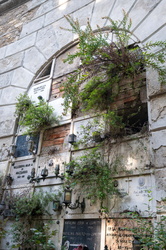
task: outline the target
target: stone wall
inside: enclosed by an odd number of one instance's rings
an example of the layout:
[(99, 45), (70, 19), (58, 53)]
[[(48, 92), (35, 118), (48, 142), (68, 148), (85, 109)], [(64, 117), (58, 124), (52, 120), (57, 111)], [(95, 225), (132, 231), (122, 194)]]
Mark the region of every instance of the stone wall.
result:
[[(79, 116), (72, 121), (70, 112), (64, 116), (62, 93), (60, 89), (60, 83), (66, 79), (66, 75), (73, 70), (79, 63), (78, 59), (72, 65), (63, 63), (64, 58), (75, 49), (75, 35), (65, 30), (70, 27), (64, 16), (71, 15), (74, 19), (78, 18), (83, 29), (88, 19), (93, 28), (106, 26), (109, 22), (101, 17), (108, 16), (115, 20), (123, 18), (123, 8), (132, 20), (132, 30), (134, 35), (142, 43), (159, 40), (164, 41), (166, 32), (165, 19), (166, 8), (165, 0), (133, 0), (127, 1), (117, 0), (113, 1), (107, 0), (86, 0), (82, 1), (66, 0), (28, 0), (13, 9), (1, 12), (0, 25), (0, 137), (0, 172), (4, 174), (15, 173), (12, 164), (13, 160), (19, 166), (27, 161), (32, 162), (36, 169), (36, 173), (40, 174), (40, 170), (52, 159), (54, 164), (49, 167), (49, 175), (53, 176), (56, 163), (60, 165), (60, 173), (63, 174), (65, 170), (64, 164), (83, 152), (74, 149), (68, 142), (68, 134), (80, 132), (82, 124), (87, 123), (87, 117)], [(116, 218), (123, 210), (140, 210), (144, 212), (147, 208), (142, 203), (148, 203), (149, 198), (146, 190), (151, 188), (153, 197), (150, 205), (153, 212), (157, 212), (157, 205), (161, 206), (160, 214), (166, 214), (164, 199), (166, 195), (165, 188), (165, 180), (166, 176), (165, 169), (165, 146), (166, 122), (165, 102), (166, 88), (159, 83), (156, 73), (150, 69), (146, 72), (147, 98), (145, 89), (142, 90), (141, 101), (148, 103), (149, 133), (129, 136), (119, 143), (112, 142), (112, 159), (117, 153), (123, 157), (123, 165), (129, 170), (134, 172), (127, 175), (116, 176), (122, 197), (118, 201), (110, 200), (110, 217)], [(55, 113), (62, 116), (60, 124), (41, 132), (38, 148), (36, 156), (30, 154), (26, 157), (14, 158), (8, 154), (9, 146), (17, 141), (17, 136), (23, 132), (18, 128), (16, 118), (14, 114), (16, 101), (19, 94), (31, 90), (34, 85), (46, 83), (47, 87), (49, 102), (55, 109)], [(104, 249), (105, 229), (105, 218), (101, 217), (97, 208), (87, 200), (84, 214), (79, 210), (63, 209), (61, 215), (54, 214), (55, 220), (61, 223), (55, 226), (59, 231), (56, 239), (57, 249), (60, 249), (62, 238), (64, 220), (91, 219), (101, 218), (102, 222), (101, 229), (101, 243), (100, 250)], [(42, 188), (53, 191), (62, 186), (61, 178), (50, 178), (35, 185), (35, 189)], [(51, 74), (45, 79), (37, 79), (38, 74), (55, 58)], [(18, 190), (27, 186), (33, 189), (34, 186), (29, 184), (27, 178), (25, 183), (15, 181), (12, 188)], [(0, 1), (0, 10), (3, 10), (3, 3), (12, 1)], [(6, 241), (4, 240), (2, 248), (6, 250)], [(77, 191), (72, 198), (78, 198)], [(132, 101), (131, 99), (126, 98), (126, 102)], [(5, 184), (4, 188), (11, 189)], [(32, 169), (28, 168), (28, 175)]]

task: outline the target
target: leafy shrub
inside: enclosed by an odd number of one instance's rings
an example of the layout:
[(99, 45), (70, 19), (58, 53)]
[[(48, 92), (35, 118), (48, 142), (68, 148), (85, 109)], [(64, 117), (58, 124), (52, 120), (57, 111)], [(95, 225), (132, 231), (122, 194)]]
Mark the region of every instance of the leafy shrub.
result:
[(12, 237), (12, 248), (18, 248), (22, 250), (26, 249), (39, 250), (48, 250), (55, 249), (54, 243), (51, 241), (52, 236), (56, 234), (56, 230), (50, 230), (51, 221), (52, 220), (47, 220), (46, 224), (42, 219), (41, 221), (42, 216), (47, 214), (49, 217), (51, 219), (51, 215), (48, 211), (48, 204), (53, 201), (58, 199), (61, 194), (55, 194), (49, 193), (38, 192), (31, 194), (27, 193), (17, 194), (10, 197), (9, 205), (15, 215), (15, 220), (12, 225), (12, 231), (11, 229)]
[(28, 134), (36, 134), (40, 132), (41, 130), (54, 123), (58, 123), (59, 122), (59, 118), (53, 115), (53, 111), (54, 111), (53, 107), (49, 106), (49, 104), (42, 99), (41, 100), (40, 98), (38, 103), (33, 102), (28, 96), (27, 94), (21, 94), (17, 99), (18, 102), (16, 104), (16, 110), (15, 114), (20, 117), (19, 121), (19, 125), (23, 126), (24, 127), (28, 127), (25, 133)]

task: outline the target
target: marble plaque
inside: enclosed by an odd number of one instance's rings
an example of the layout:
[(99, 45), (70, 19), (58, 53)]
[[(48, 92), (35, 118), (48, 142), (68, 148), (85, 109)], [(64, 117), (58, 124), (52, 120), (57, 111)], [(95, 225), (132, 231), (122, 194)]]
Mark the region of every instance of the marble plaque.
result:
[(26, 160), (13, 163), (11, 167), (11, 177), (14, 179), (12, 185), (21, 185), (27, 183), (29, 183), (29, 180), (27, 178), (29, 174), (30, 176), (31, 172), (31, 171), (34, 166), (33, 159), (29, 159), (31, 160)]
[[(106, 230), (106, 244), (108, 248), (108, 249), (115, 250), (121, 249), (122, 250), (131, 250), (133, 249), (132, 245), (133, 239), (133, 234), (130, 230), (132, 228), (136, 225), (136, 222), (134, 220), (128, 219), (124, 219), (120, 218), (122, 219), (110, 219), (107, 221)], [(127, 230), (128, 228), (129, 230)]]
[(41, 83), (33, 85), (30, 89), (28, 93), (29, 96), (33, 101), (38, 102), (39, 102), (39, 101), (38, 97), (42, 97), (45, 101), (48, 101), (49, 99), (51, 84), (51, 80), (46, 80), (48, 81), (45, 81)]

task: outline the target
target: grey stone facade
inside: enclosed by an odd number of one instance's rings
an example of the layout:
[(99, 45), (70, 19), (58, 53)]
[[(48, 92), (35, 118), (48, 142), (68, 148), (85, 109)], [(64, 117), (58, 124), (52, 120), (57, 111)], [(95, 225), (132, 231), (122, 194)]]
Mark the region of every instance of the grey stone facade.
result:
[[(165, 0), (77, 0), (31, 0), (27, 1), (0, 1), (0, 75), (0, 172), (6, 175), (12, 172), (11, 162), (18, 163), (22, 161), (33, 159), (32, 155), (12, 159), (8, 156), (7, 151), (11, 144), (16, 142), (18, 135), (23, 135), (17, 126), (16, 118), (14, 114), (15, 110), (16, 99), (20, 93), (25, 93), (34, 85), (34, 81), (48, 63), (55, 59), (55, 63), (52, 67), (52, 75), (46, 79), (37, 82), (49, 82), (53, 85), (62, 81), (66, 74), (72, 71), (79, 61), (76, 61), (74, 65), (63, 64), (62, 60), (71, 49), (76, 37), (70, 32), (65, 31), (70, 27), (64, 16), (69, 14), (75, 19), (79, 19), (81, 26), (85, 26), (88, 18), (93, 28), (96, 29), (97, 25), (103, 27), (107, 25), (107, 20), (101, 17), (108, 16), (115, 20), (121, 19), (123, 9), (128, 13), (132, 20), (133, 33), (142, 43), (159, 40), (163, 42), (166, 38), (166, 7)], [(133, 210), (136, 208), (144, 212), (146, 209), (144, 203), (148, 203), (148, 196), (145, 190), (151, 189), (153, 199), (150, 204), (152, 211), (160, 215), (166, 215), (165, 204), (163, 200), (166, 196), (166, 172), (165, 168), (166, 150), (166, 90), (165, 86), (159, 83), (156, 73), (149, 69), (146, 73), (147, 96), (148, 110), (148, 122), (149, 124), (148, 133), (128, 138), (117, 145), (113, 142), (112, 151), (112, 155), (118, 154), (124, 156), (123, 163), (128, 170), (132, 170), (133, 174), (117, 177), (120, 184), (119, 190), (125, 195), (117, 201), (110, 213), (110, 218), (116, 218), (116, 214), (126, 210)], [(64, 209), (60, 215), (54, 214), (55, 218), (54, 227), (59, 231), (58, 236), (54, 239), (57, 249), (59, 250), (62, 242), (63, 228), (65, 220), (88, 219), (98, 219), (99, 215), (97, 207), (91, 205), (89, 201), (86, 201), (86, 209), (83, 215), (80, 210), (68, 210), (67, 215)], [(67, 140), (67, 134), (65, 134), (63, 143), (55, 142), (56, 149), (59, 153), (53, 157), (54, 163), (62, 165), (62, 162), (67, 161), (74, 155), (80, 154), (69, 147)], [(39, 164), (43, 168), (51, 158), (48, 153), (54, 146), (52, 144), (45, 146), (42, 144), (44, 140), (41, 134), (37, 157), (36, 170)], [(69, 129), (71, 133), (79, 131), (86, 118), (82, 117), (71, 121), (71, 115), (69, 114), (62, 118), (62, 125), (70, 124)], [(44, 181), (44, 189), (49, 191), (57, 189), (62, 184), (60, 179), (49, 179)], [(57, 110), (58, 116), (63, 113), (61, 96), (57, 94), (55, 89), (55, 94), (59, 97), (50, 99), (50, 104)], [(104, 249), (106, 228), (105, 219), (101, 218), (102, 222), (101, 229), (101, 243), (100, 250)], [(24, 183), (15, 181), (12, 187), (15, 190), (23, 188), (30, 183)], [(32, 189), (43, 188), (43, 183), (36, 184), (31, 186)], [(2, 243), (1, 249), (6, 250), (6, 238)], [(144, 188), (141, 189), (141, 181), (145, 181)], [(5, 183), (4, 189), (10, 189)], [(61, 166), (61, 172), (65, 171)], [(50, 174), (54, 170), (50, 168)], [(111, 207), (113, 201), (109, 201)], [(158, 211), (158, 206), (160, 206), (160, 211)], [(60, 224), (55, 223), (60, 220)], [(68, 131), (66, 127), (64, 131)]]

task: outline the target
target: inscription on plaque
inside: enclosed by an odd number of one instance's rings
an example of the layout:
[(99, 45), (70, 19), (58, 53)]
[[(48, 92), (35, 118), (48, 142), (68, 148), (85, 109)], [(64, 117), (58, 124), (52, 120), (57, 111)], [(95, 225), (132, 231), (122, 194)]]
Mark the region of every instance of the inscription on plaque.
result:
[(21, 162), (15, 162), (14, 165), (11, 166), (11, 176), (14, 178), (13, 183), (14, 185), (18, 185), (27, 183), (29, 182), (27, 178), (29, 174), (30, 175), (31, 174), (31, 170), (34, 166), (33, 159), (29, 159), (31, 160), (19, 161)]
[(133, 248), (132, 244), (133, 240), (133, 234), (129, 229), (134, 228), (132, 227), (136, 226), (136, 221), (128, 219), (123, 219), (112, 219), (108, 220), (106, 227), (106, 244), (108, 247), (108, 249), (115, 250), (121, 249), (122, 250), (132, 250)]
[(84, 220), (65, 220), (64, 224), (63, 239), (63, 244), (64, 246), (67, 241), (69, 244), (69, 250), (73, 250), (73, 249), (78, 247), (80, 244), (87, 245), (88, 249), (91, 250), (100, 250), (101, 227), (101, 220), (97, 219), (86, 219)]
[(44, 99), (42, 100), (48, 101), (50, 93), (51, 84), (51, 80), (49, 80), (42, 83), (38, 84), (37, 84), (31, 87), (28, 93), (29, 96), (33, 101), (38, 102), (39, 102), (39, 101), (38, 97), (42, 97)]

